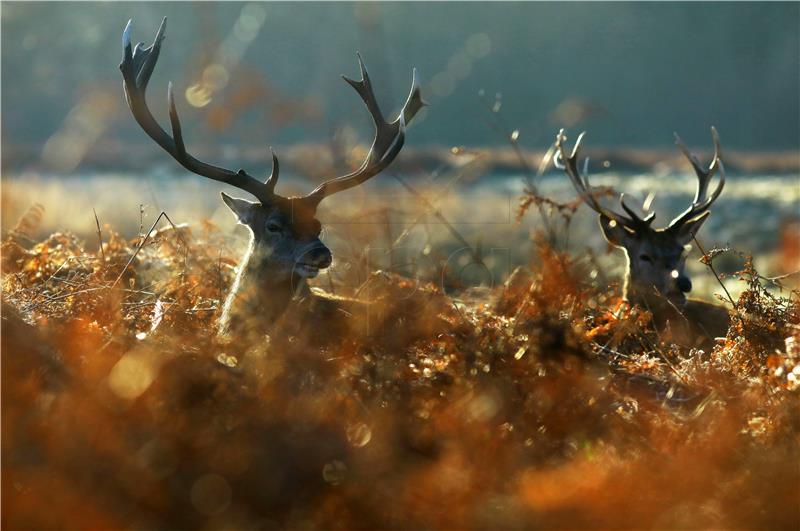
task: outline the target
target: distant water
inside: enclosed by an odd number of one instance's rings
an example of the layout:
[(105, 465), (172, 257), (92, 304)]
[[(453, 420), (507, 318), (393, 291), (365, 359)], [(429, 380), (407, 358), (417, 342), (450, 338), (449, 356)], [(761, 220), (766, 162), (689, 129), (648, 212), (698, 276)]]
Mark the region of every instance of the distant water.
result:
[[(45, 221), (48, 227), (75, 230), (76, 223), (82, 226), (91, 220), (86, 232), (93, 226), (92, 207), (105, 220), (118, 226), (140, 223), (139, 205), (144, 203), (148, 216), (164, 209), (187, 221), (220, 214), (219, 191), (232, 189), (211, 181), (160, 167), (145, 175), (99, 173), (67, 177), (47, 174), (3, 176), (4, 206), (3, 223), (5, 228), (33, 201), (42, 203), (50, 214)], [(768, 252), (776, 247), (781, 222), (800, 217), (800, 175), (756, 175), (734, 174), (728, 175), (725, 187), (701, 233), (707, 240), (723, 244), (728, 243), (753, 253)], [(462, 226), (513, 222), (516, 206), (525, 185), (522, 175), (484, 175), (472, 181), (457, 181), (448, 187), (450, 176), (431, 179), (427, 177), (402, 176), (405, 181), (420, 190), (443, 211), (454, 224)], [(651, 209), (656, 212), (655, 226), (663, 226), (689, 205), (694, 193), (696, 179), (693, 174), (677, 173), (660, 174), (601, 172), (591, 176), (591, 184), (625, 192), (630, 205), (641, 204), (650, 192), (655, 194)], [(378, 178), (340, 198), (327, 200), (324, 205), (335, 213), (341, 208), (350, 209), (368, 208), (373, 203), (414, 202), (409, 192), (388, 174)], [(574, 199), (575, 193), (564, 174), (551, 172), (535, 180), (540, 194), (562, 202)], [(598, 243), (592, 212), (583, 206), (572, 228), (589, 241)], [(282, 172), (278, 190), (288, 194), (311, 190), (315, 183)], [(606, 198), (608, 207), (619, 208), (615, 200)], [(411, 212), (408, 221), (417, 218), (417, 212)], [(535, 220), (536, 216), (530, 213), (526, 219)]]
[[(534, 250), (530, 237), (543, 227), (539, 215), (532, 209), (517, 223), (517, 208), (525, 183), (520, 175), (484, 175), (470, 182), (453, 181), (453, 172), (435, 178), (406, 175), (401, 177), (436, 208), (447, 223), (429, 213), (425, 215), (425, 205), (390, 175), (382, 175), (367, 184), (323, 201), (318, 217), (325, 227), (324, 240), (334, 251), (336, 267), (343, 267), (367, 246), (377, 250), (385, 246), (388, 239), (409, 231), (395, 258), (426, 257), (430, 248), (441, 256), (457, 257), (459, 264), (468, 258), (463, 241), (474, 248), (481, 247), (491, 271), (492, 284), (500, 283), (515, 266), (529, 264)], [(69, 177), (35, 174), (2, 177), (2, 226), (4, 235), (34, 202), (44, 205), (46, 211), (34, 239), (64, 229), (80, 235), (89, 247), (96, 243), (95, 210), (100, 222), (130, 238), (147, 229), (164, 210), (174, 222), (195, 225), (202, 219), (210, 219), (236, 243), (245, 236), (219, 198), (221, 189), (244, 198), (248, 195), (209, 180), (160, 168), (144, 175), (98, 173)], [(755, 256), (760, 273), (772, 276), (788, 272), (780, 256), (782, 223), (800, 218), (800, 175), (728, 175), (727, 185), (698, 236), (705, 248), (728, 246)], [(688, 206), (694, 194), (695, 176), (688, 174), (627, 174), (607, 172), (591, 176), (592, 184), (624, 191), (631, 205), (640, 204), (650, 192), (656, 193), (651, 207), (656, 213), (655, 227), (664, 226)], [(579, 209), (565, 233), (561, 222), (556, 222), (561, 240), (576, 257), (592, 248), (609, 282), (622, 279), (624, 263), (621, 252), (608, 249), (600, 234), (594, 212), (584, 206)], [(720, 291), (717, 281), (698, 260), (701, 255), (694, 249), (686, 262), (694, 284), (693, 294), (709, 298)], [(575, 193), (565, 175), (551, 172), (536, 181), (540, 194), (564, 203), (575, 198)], [(316, 183), (282, 174), (277, 190), (286, 195), (310, 191)], [(741, 259), (726, 254), (717, 261), (720, 271), (734, 272), (740, 267)], [(743, 284), (732, 278), (724, 282), (735, 297), (742, 290)], [(386, 252), (378, 252), (374, 268), (386, 268)], [(385, 226), (387, 208), (391, 213), (391, 227)], [(618, 208), (616, 200), (608, 199), (607, 206)], [(431, 269), (426, 275), (434, 279), (437, 273)]]
[[(733, 243), (736, 247), (755, 252), (769, 251), (774, 247), (781, 222), (790, 219), (800, 219), (800, 175), (743, 175), (727, 175), (725, 186), (722, 193), (712, 208), (712, 214), (702, 230), (704, 236), (714, 241), (722, 243)], [(693, 174), (667, 174), (663, 175), (606, 173), (590, 176), (592, 186), (608, 186), (625, 194), (629, 205), (640, 205), (651, 192), (655, 194), (651, 208), (656, 214), (654, 226), (665, 226), (675, 216), (689, 206), (695, 192), (696, 178)], [(562, 175), (550, 173), (535, 181), (540, 194), (561, 201), (569, 200), (575, 197), (575, 192), (567, 178)], [(482, 185), (501, 189), (512, 195), (521, 195), (524, 186), (522, 177), (518, 176), (495, 181)], [(618, 202), (609, 197), (604, 204), (619, 210)], [(715, 181), (708, 187), (712, 190), (717, 186)]]

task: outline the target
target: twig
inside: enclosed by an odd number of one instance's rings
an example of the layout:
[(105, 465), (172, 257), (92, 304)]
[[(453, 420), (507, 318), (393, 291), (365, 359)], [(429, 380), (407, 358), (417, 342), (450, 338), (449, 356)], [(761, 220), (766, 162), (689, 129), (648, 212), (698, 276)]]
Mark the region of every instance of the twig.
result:
[[(401, 233), (394, 241), (392, 245), (393, 247), (397, 247), (410, 233), (416, 226), (423, 222), (430, 210), (435, 207), (432, 201), (427, 201), (429, 207), (409, 225)], [(451, 179), (446, 184), (436, 199), (440, 199), (446, 196), (454, 186), (464, 175), (466, 168), (461, 168), (459, 172)], [(438, 169), (429, 175), (431, 181), (439, 177), (440, 170)], [(483, 156), (479, 155), (469, 162), (467, 167), (474, 163)]]
[[(633, 359), (632, 356), (623, 353), (615, 349), (611, 348), (606, 345), (601, 345), (594, 341), (590, 341), (590, 345), (594, 347), (603, 353), (610, 354), (616, 357), (620, 357), (629, 360)], [(616, 360), (607, 358), (610, 363), (616, 364)], [(612, 368), (619, 368), (619, 365), (612, 365)], [(598, 354), (595, 352), (596, 356)]]
[(219, 251), (217, 265), (217, 286), (219, 295), (218, 298), (219, 302), (223, 300), (223, 283), (222, 268), (221, 264), (222, 260), (222, 250), (220, 249)]
[(128, 261), (114, 282), (109, 287), (109, 289), (113, 289), (122, 277), (127, 269), (147, 242), (159, 221), (160, 221), (162, 217), (165, 217), (173, 228), (173, 229), (177, 231), (175, 225), (166, 213), (165, 211), (162, 211), (157, 218), (143, 239), (137, 247), (134, 253)]
[(44, 284), (46, 284), (56, 277), (56, 276), (70, 261), (80, 258), (76, 256), (71, 256), (62, 262), (62, 263), (52, 275), (45, 280)]
[(106, 259), (104, 251), (101, 230), (98, 217), (94, 208), (93, 209), (94, 217), (96, 222), (97, 232), (99, 242), (99, 246), (104, 266), (106, 263)]
[(547, 169), (552, 161), (553, 156), (557, 148), (556, 144), (554, 141), (549, 147), (543, 156), (541, 161), (537, 170), (537, 178), (544, 174)]
[(333, 281), (330, 269), (329, 267), (326, 271), (326, 275), (328, 280), (329, 288), (331, 294), (336, 295), (335, 287)]
[(704, 259), (703, 261), (709, 268), (726, 294), (734, 309), (738, 311), (738, 306), (722, 281), (719, 275), (716, 271), (713, 265), (712, 259), (708, 256), (696, 237), (693, 237), (693, 240), (703, 255)]
[[(515, 136), (507, 134), (507, 129), (500, 116), (481, 91), (479, 97), (495, 120), (495, 123), (490, 123), (491, 127), (500, 134), (508, 141), (520, 162), (525, 175), (525, 183), (529, 190), (532, 194), (538, 196), (538, 190), (533, 177), (534, 173), (523, 153)], [(556, 236), (550, 225), (549, 219), (542, 204), (537, 202), (536, 206), (551, 243), (554, 244), (556, 240)], [(543, 164), (540, 163), (538, 176), (541, 176)]]
[(771, 277), (765, 277), (759, 274), (758, 278), (766, 282), (768, 282), (778, 287), (782, 293), (785, 287), (781, 281), (787, 278), (791, 277), (795, 275), (800, 274), (800, 270), (798, 270), (793, 272), (777, 276)]
[(385, 235), (388, 247), (389, 260), (390, 268), (395, 263), (395, 259), (392, 230), (391, 229), (391, 221), (388, 209), (383, 209), (384, 219)]
[(470, 250), (472, 256), (476, 263), (484, 265), (482, 258), (468, 242), (461, 233), (457, 231), (441, 213), (421, 194), (398, 175), (392, 173), (390, 175), (403, 185), (407, 190), (425, 205), (429, 212), (435, 216), (449, 231), (460, 243)]
[(139, 208), (140, 220), (139, 235), (138, 233), (140, 244), (143, 238), (143, 224), (144, 208), (144, 204), (139, 203)]
[(54, 280), (61, 283), (65, 284), (69, 286), (73, 286), (74, 287), (83, 285), (81, 284), (83, 283), (76, 282), (66, 278), (55, 278), (51, 277), (51, 278), (47, 280)]
[(764, 277), (759, 275), (760, 278), (767, 281), (773, 282), (781, 280), (795, 275), (800, 274), (800, 270), (798, 270), (793, 272), (773, 277)]
[(184, 313), (190, 313), (206, 311), (214, 311), (218, 309), (218, 306), (211, 306), (213, 307), (203, 308), (192, 308), (184, 310)]
[[(48, 298), (38, 303), (32, 307), (34, 308), (39, 305), (52, 302), (66, 298), (72, 296), (95, 291), (106, 289), (103, 285), (99, 287), (93, 287), (71, 292), (64, 294)], [(28, 310), (33, 309), (29, 308)]]

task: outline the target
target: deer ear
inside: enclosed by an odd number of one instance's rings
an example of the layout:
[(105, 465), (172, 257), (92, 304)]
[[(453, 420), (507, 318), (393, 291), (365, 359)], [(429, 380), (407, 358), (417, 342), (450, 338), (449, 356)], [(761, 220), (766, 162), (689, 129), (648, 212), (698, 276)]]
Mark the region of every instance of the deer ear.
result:
[(676, 238), (680, 245), (686, 245), (694, 238), (701, 227), (711, 213), (710, 211), (706, 211), (700, 216), (686, 222), (677, 228), (676, 233)]
[(243, 199), (231, 197), (224, 192), (221, 192), (221, 196), (224, 202), (230, 209), (240, 224), (247, 225), (253, 218), (254, 211), (258, 203), (248, 201)]
[(619, 247), (625, 247), (627, 242), (629, 242), (634, 236), (634, 234), (630, 233), (620, 224), (606, 216), (602, 214), (598, 216), (599, 224), (602, 232), (607, 242), (612, 245)]

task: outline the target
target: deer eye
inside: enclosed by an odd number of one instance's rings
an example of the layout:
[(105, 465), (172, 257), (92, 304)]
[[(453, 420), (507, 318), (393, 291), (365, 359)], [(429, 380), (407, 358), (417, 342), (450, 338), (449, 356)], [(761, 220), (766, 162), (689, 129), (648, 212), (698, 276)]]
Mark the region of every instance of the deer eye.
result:
[(281, 227), (278, 223), (271, 222), (267, 224), (267, 230), (271, 232), (276, 233), (281, 231)]
[(649, 255), (645, 254), (641, 254), (639, 258), (644, 261), (647, 262), (652, 262), (652, 258)]

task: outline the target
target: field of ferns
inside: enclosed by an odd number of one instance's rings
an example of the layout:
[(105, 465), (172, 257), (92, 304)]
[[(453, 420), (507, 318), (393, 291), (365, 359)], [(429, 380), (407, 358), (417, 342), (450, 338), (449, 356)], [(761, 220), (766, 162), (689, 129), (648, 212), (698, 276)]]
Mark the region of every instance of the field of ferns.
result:
[[(217, 340), (214, 324), (239, 257), (213, 223), (163, 228), (128, 240), (97, 222), (97, 242), (64, 232), (33, 239), (42, 211), (33, 206), (2, 241), (2, 526), (7, 529), (470, 529), (637, 528), (796, 529), (800, 522), (800, 307), (798, 292), (760, 275), (746, 256), (739, 256), (741, 295), (727, 301), (734, 317), (728, 335), (704, 350), (670, 344), (649, 327), (649, 313), (620, 307), (619, 295), (589, 274), (587, 265), (536, 234), (527, 266), (514, 271), (505, 284), (475, 293), (448, 283), (372, 270), (362, 285), (338, 291), (370, 301), (368, 324), (354, 318), (351, 333), (324, 336), (325, 323), (314, 323), (319, 334), (298, 333), (298, 315), (288, 314), (270, 335), (251, 341)], [(705, 259), (711, 266), (718, 255), (734, 252), (714, 250)], [(543, 205), (534, 197), (522, 206)]]

